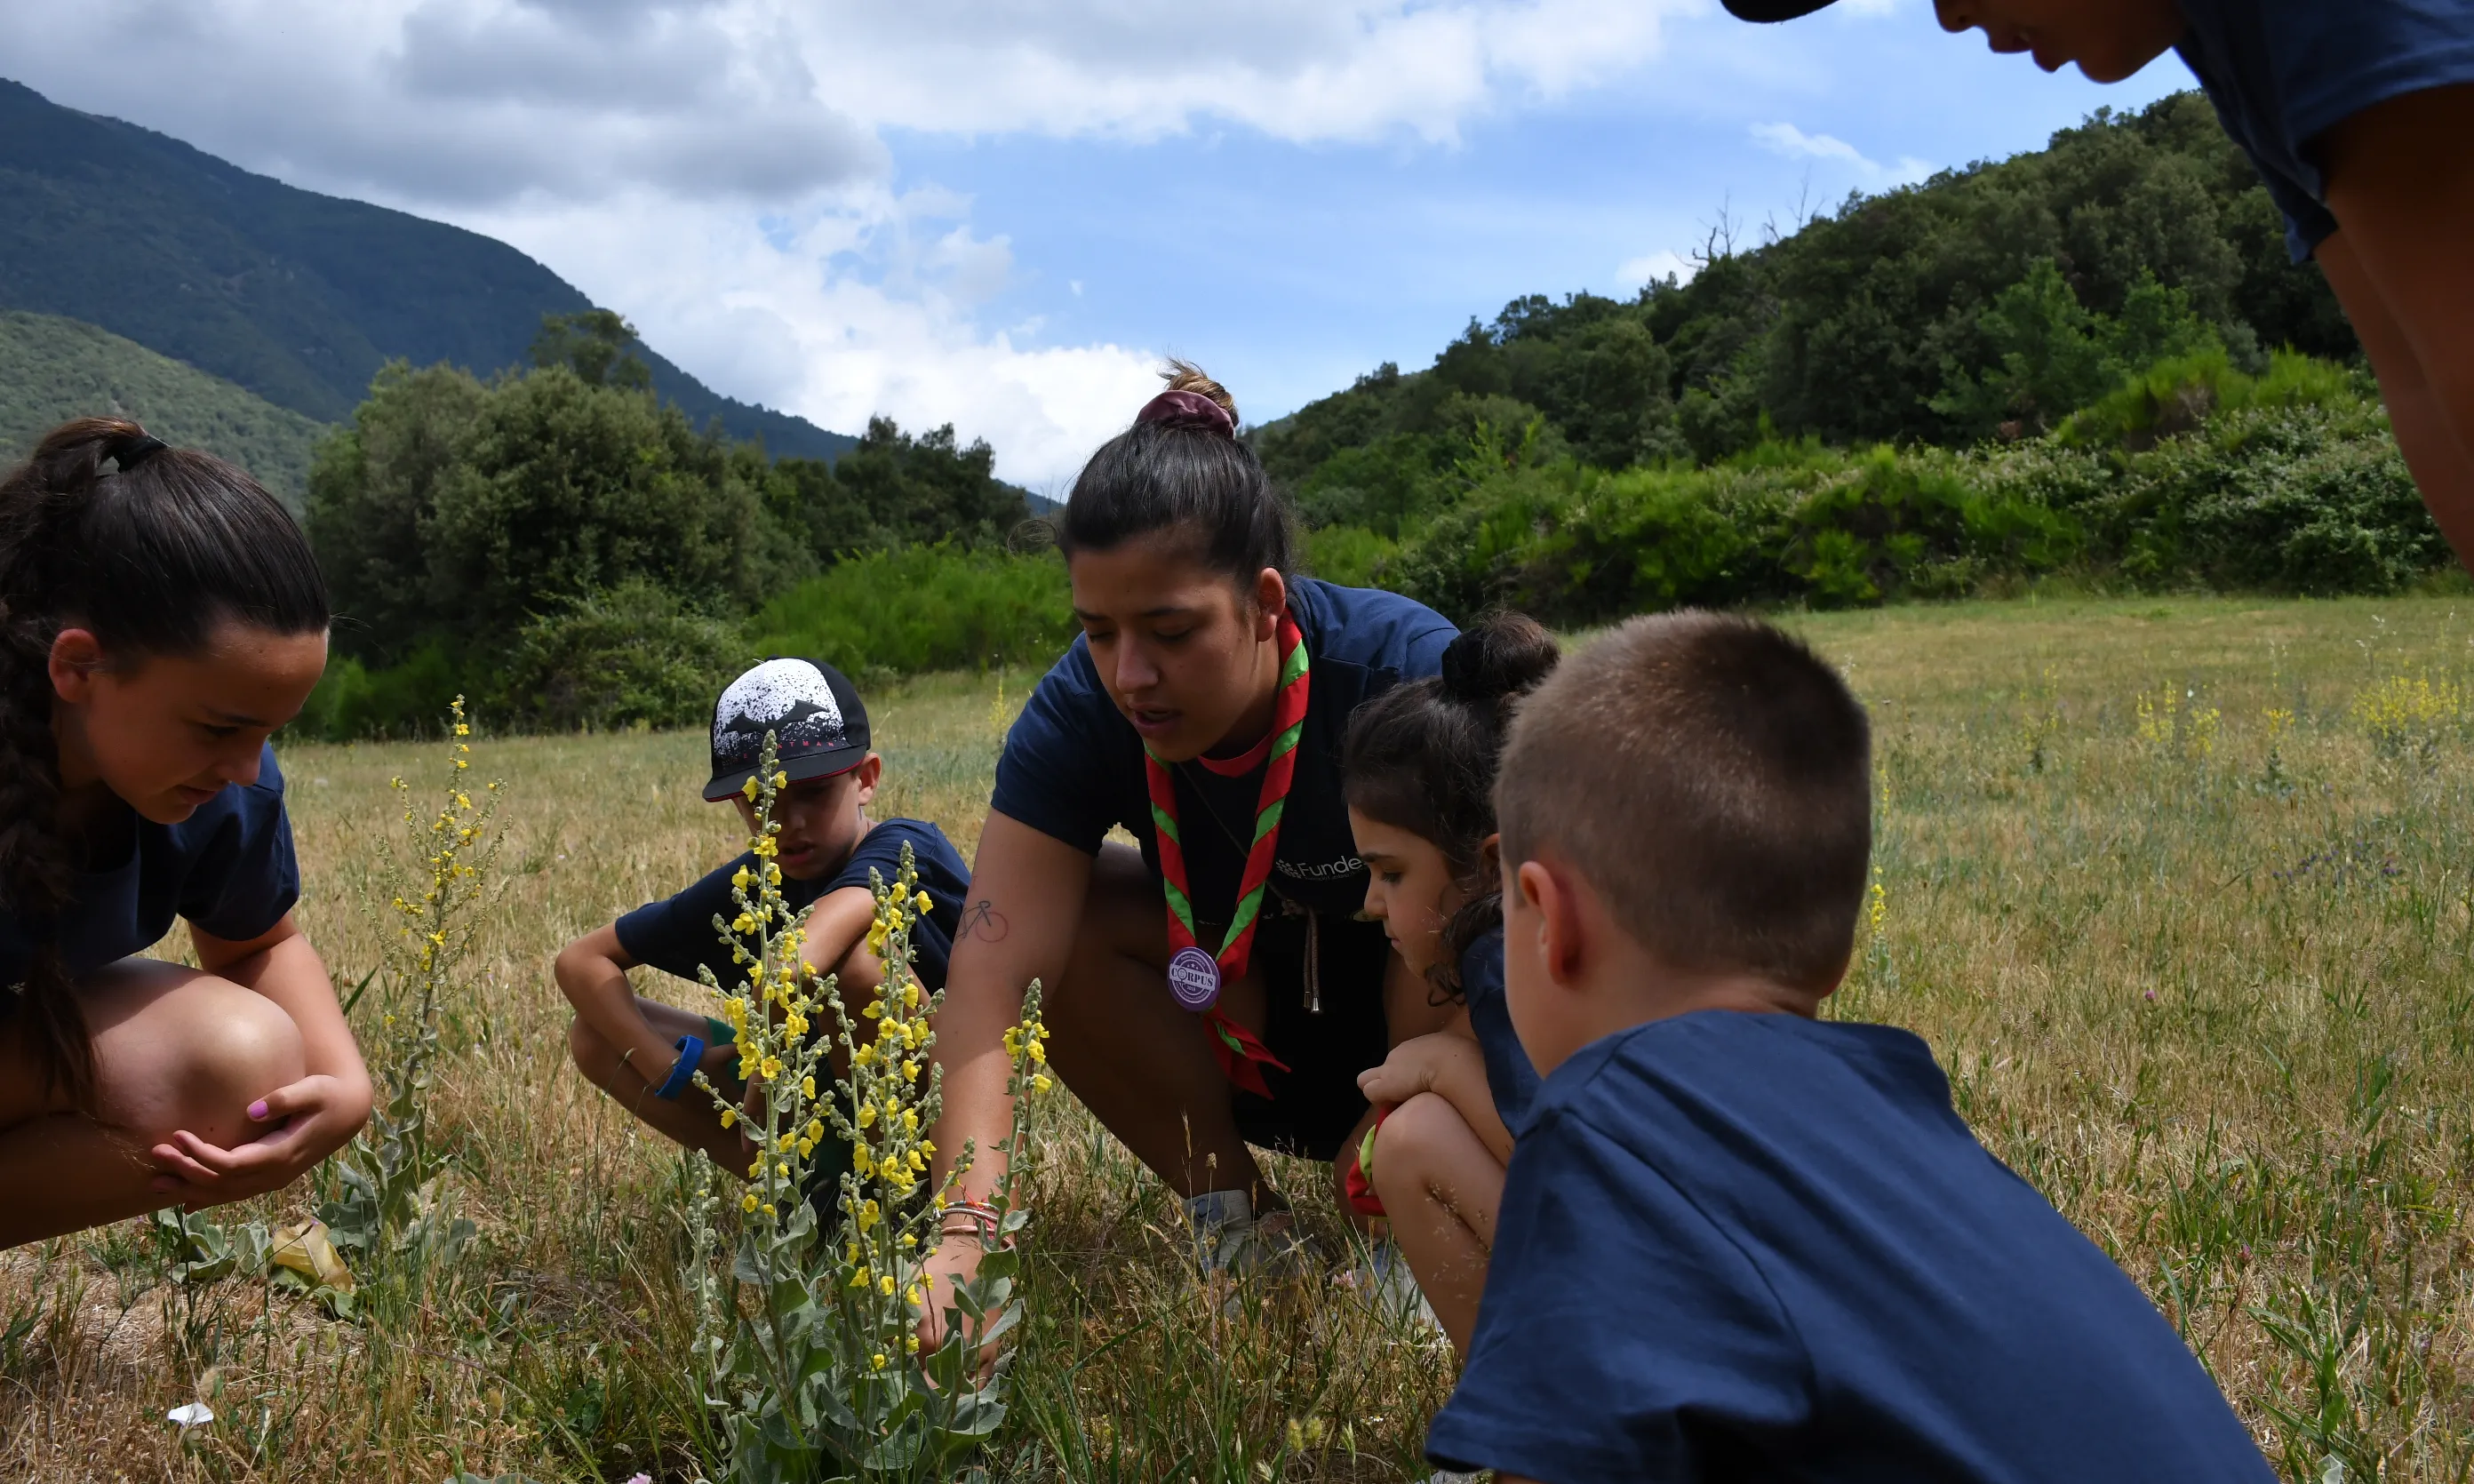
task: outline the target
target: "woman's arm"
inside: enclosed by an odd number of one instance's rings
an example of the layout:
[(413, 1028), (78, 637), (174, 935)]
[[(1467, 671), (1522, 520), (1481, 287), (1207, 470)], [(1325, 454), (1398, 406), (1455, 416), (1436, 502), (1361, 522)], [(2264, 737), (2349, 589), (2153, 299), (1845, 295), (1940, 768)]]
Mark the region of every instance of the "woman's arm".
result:
[(302, 1038), (305, 1077), (270, 1092), (248, 1109), (251, 1119), (267, 1127), (261, 1137), (226, 1151), (182, 1131), (154, 1151), (159, 1165), (189, 1184), (210, 1190), (218, 1203), (283, 1187), (345, 1143), (367, 1122), (373, 1100), (372, 1083), (322, 960), (288, 914), (266, 933), (250, 941), (228, 941), (190, 925), (201, 968), (260, 994), (285, 1011)]
[(1383, 1064), (1359, 1075), (1360, 1091), (1372, 1103), (1397, 1106), (1419, 1093), (1432, 1091), (1447, 1101), (1498, 1162), (1509, 1164), (1513, 1141), (1494, 1105), (1480, 1048), (1465, 1032), (1447, 1030), (1416, 1036), (1397, 1045)]
[(1054, 987), (1068, 961), (1089, 886), (1092, 857), (1006, 815), (991, 812), (985, 824), (951, 960), (944, 1004), (937, 1018), (934, 1058), (942, 1070), (943, 1111), (934, 1136), (939, 1179), (970, 1143), (977, 1149), (962, 1186), (966, 1198), (986, 1201), (1005, 1166), (998, 1148), (1011, 1133), (1010, 1065), (1004, 1044), (1005, 1034), (1020, 1017), (1023, 992), (1033, 979)]
[(2474, 566), (2474, 86), (2453, 86), (2408, 94), (2364, 110), (2332, 129), (2319, 144), (2329, 207), (2341, 231), (2319, 247), (2318, 260), (2373, 364), (2400, 448), (2431, 510), (2461, 560)]

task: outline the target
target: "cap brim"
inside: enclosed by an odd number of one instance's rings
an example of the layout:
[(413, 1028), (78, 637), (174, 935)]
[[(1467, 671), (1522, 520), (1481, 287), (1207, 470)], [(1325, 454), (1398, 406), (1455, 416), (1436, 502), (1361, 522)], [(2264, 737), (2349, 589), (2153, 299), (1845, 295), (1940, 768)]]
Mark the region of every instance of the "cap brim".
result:
[[(781, 761), (777, 766), (793, 784), (837, 775), (858, 766), (868, 756), (869, 748), (864, 745), (852, 745)], [(703, 795), (707, 801), (722, 801), (741, 792), (749, 779), (755, 776), (757, 770), (752, 767), (716, 776), (708, 785)]]
[(1759, 23), (1775, 23), (1797, 19), (1827, 7), (1833, 0), (1722, 0), (1726, 10), (1739, 19)]

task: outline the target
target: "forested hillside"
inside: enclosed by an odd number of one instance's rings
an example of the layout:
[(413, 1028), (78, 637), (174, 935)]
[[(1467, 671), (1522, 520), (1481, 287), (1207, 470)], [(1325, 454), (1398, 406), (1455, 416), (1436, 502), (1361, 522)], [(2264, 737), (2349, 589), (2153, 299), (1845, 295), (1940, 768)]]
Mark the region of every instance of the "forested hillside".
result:
[(75, 415), (117, 415), (134, 418), (170, 442), (207, 450), (245, 468), (297, 510), (302, 507), (314, 445), (328, 428), (309, 418), (271, 403), (242, 388), (94, 327), (57, 317), (0, 309), (0, 466), (26, 454), (44, 430)]
[[(546, 314), (572, 315), (592, 307), (582, 293), (521, 252), (488, 237), (383, 207), (307, 192), (240, 169), (158, 133), (55, 106), (27, 87), (0, 79), (0, 305), (85, 321), (239, 385), (266, 401), (324, 423), (347, 418), (386, 361), (456, 365), (483, 376), (522, 363)], [(793, 417), (720, 397), (658, 355), (640, 350), (656, 390), (700, 426), (716, 417), (735, 439), (761, 439), (771, 453), (832, 459), (856, 441)]]
[(1781, 240), (1747, 245), (1714, 230), (1698, 272), (1620, 301), (1589, 294), (1518, 299), (1444, 348), (1424, 371), (1381, 366), (1352, 386), (1250, 433), (1269, 467), (1295, 491), (1322, 566), (1338, 576), (1383, 580), (1459, 614), (1503, 600), (1578, 622), (1677, 602), (1856, 602), (1983, 591), (2063, 572), (2101, 584), (2380, 591), (2420, 579), (2446, 557), (2397, 455), (2350, 331), (2317, 270), (2289, 261), (2277, 212), (2202, 98), (2184, 93), (2132, 115), (2097, 114), (2043, 150), (1846, 204)]

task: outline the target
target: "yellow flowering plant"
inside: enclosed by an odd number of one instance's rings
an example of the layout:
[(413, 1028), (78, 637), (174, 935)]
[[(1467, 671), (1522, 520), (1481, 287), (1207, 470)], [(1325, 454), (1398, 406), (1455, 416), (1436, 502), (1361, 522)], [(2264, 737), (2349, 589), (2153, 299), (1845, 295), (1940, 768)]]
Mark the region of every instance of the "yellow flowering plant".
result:
[[(744, 977), (719, 992), (747, 1094), (736, 1102), (699, 1073), (697, 1082), (751, 1148), (746, 1188), (733, 1204), (715, 1194), (712, 1161), (697, 1152), (690, 1216), (699, 1324), (697, 1355), (732, 1484), (829, 1478), (945, 1480), (1003, 1422), (1006, 1356), (983, 1370), (978, 1355), (1019, 1323), (1014, 1240), (1029, 1219), (1014, 1197), (1029, 1147), (1031, 1097), (1049, 1086), (1036, 985), (1007, 1040), (1018, 1096), (1007, 1174), (988, 1208), (950, 1204), (975, 1151), (966, 1148), (941, 1185), (931, 1178), (942, 1079), (931, 1057), (941, 992), (928, 992), (911, 970), (910, 932), (930, 907), (907, 849), (895, 880), (875, 879), (876, 910), (865, 943), (885, 968), (876, 998), (853, 1012), (833, 975), (815, 976), (803, 963), (804, 933), (783, 897), (771, 811), (782, 777), (770, 737), (749, 788), (760, 824), (750, 846), (756, 864), (734, 876), (734, 918), (714, 922)], [(977, 1277), (956, 1290), (943, 1342), (924, 1353), (915, 1332), (929, 1288), (925, 1265), (949, 1219), (977, 1229), (985, 1248)], [(721, 1226), (735, 1213), (739, 1229), (725, 1269)]]

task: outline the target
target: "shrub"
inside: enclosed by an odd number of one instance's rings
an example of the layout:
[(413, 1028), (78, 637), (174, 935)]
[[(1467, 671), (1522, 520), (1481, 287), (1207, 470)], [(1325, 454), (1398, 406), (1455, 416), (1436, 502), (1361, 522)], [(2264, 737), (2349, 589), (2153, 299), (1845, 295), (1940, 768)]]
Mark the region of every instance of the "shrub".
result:
[(939, 545), (864, 553), (847, 558), (770, 602), (753, 621), (757, 651), (799, 654), (825, 660), (855, 675), (886, 675), (993, 665), (1048, 662), (1072, 642), (1075, 632), (1063, 566), (1052, 554), (964, 549)]
[(641, 722), (657, 727), (693, 725), (705, 719), (721, 686), (754, 658), (739, 626), (694, 613), (658, 587), (638, 578), (604, 594), (568, 601), (559, 611), (534, 619), (521, 631), (500, 673), (497, 714), (505, 723), (523, 730), (610, 729)]

